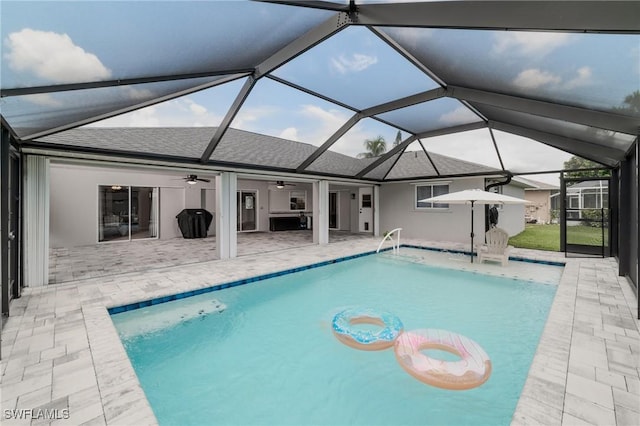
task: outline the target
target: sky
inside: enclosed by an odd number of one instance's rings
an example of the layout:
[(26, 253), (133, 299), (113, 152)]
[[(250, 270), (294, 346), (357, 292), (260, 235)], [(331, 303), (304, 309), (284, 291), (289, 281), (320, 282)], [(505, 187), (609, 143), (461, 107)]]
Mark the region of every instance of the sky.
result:
[[(221, 2), (199, 6), (211, 9), (191, 10), (172, 3), (135, 2), (82, 4), (66, 2), (37, 3), (3, 2), (2, 33), (2, 87), (132, 78), (148, 75), (248, 67), (259, 58), (306, 31), (307, 25), (319, 23), (329, 15), (314, 9), (291, 10), (287, 6), (255, 3)], [(449, 83), (551, 100), (565, 99), (574, 104), (605, 110), (619, 106), (626, 95), (638, 89), (640, 78), (640, 36), (628, 35), (510, 32), (389, 28), (385, 30), (440, 77), (446, 76)], [(274, 75), (360, 110), (440, 86), (365, 27), (349, 27), (274, 71)], [(258, 81), (230, 127), (293, 140), (319, 146), (355, 113), (351, 110), (262, 77)], [(110, 127), (185, 126), (218, 126), (243, 84), (242, 79), (91, 124)], [(402, 127), (401, 136), (480, 121), (479, 117), (455, 99), (444, 98), (380, 115)], [(505, 132), (493, 131), (505, 168), (517, 173), (560, 169), (572, 155)], [(498, 168), (500, 164), (488, 129), (482, 129), (422, 140), (427, 150)], [(353, 157), (364, 150), (364, 140), (383, 136), (390, 146), (399, 129), (370, 118), (361, 120), (330, 149)], [(21, 98), (23, 110), (56, 109), (64, 101), (53, 93)], [(153, 96), (153, 87), (132, 86), (122, 94), (131, 104)], [(532, 177), (557, 184), (557, 177)], [(133, 21), (130, 16), (153, 17)], [(421, 149), (415, 142), (409, 149)]]

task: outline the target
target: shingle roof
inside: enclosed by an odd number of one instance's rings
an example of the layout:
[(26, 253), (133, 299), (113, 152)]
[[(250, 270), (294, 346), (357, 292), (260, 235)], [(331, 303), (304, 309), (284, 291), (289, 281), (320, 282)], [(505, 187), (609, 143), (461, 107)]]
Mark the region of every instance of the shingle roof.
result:
[[(199, 159), (209, 143), (216, 129), (212, 127), (159, 127), (137, 128), (115, 128), (83, 127), (40, 138), (36, 142), (69, 146), (162, 155), (171, 157), (189, 159)], [(230, 163), (265, 166), (274, 168), (295, 169), (318, 148), (308, 144), (231, 128), (226, 133), (214, 151), (211, 160)], [(397, 155), (392, 157), (365, 176), (370, 179), (382, 180), (387, 173), (386, 179), (400, 179), (438, 175), (424, 152), (404, 152), (396, 163)], [(314, 172), (348, 176), (353, 176), (376, 159), (374, 158), (359, 159), (331, 151), (326, 151), (307, 169)], [(494, 173), (500, 170), (434, 153), (430, 154), (441, 175), (454, 175), (472, 173)], [(393, 169), (386, 173), (393, 164)]]

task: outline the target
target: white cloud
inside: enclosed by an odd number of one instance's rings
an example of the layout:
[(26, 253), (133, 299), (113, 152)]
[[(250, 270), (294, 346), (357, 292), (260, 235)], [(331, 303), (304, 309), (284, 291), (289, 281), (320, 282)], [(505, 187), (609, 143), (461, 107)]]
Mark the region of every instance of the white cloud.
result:
[(279, 111), (277, 107), (265, 105), (267, 106), (250, 108), (245, 107), (241, 108), (232, 123), (231, 126), (237, 129), (243, 130), (260, 132), (260, 130), (252, 128), (252, 123), (258, 122), (266, 117), (273, 116)]
[(104, 66), (97, 56), (76, 45), (68, 35), (25, 28), (20, 31), (9, 34), (5, 40), (7, 52), (4, 56), (8, 61), (11, 68), (18, 72), (28, 72), (53, 83), (66, 83), (102, 80), (111, 78), (111, 71)]
[(297, 129), (294, 127), (288, 127), (281, 132), (279, 136), (281, 138), (291, 140), (299, 140), (298, 133)]
[(211, 127), (218, 126), (222, 120), (221, 116), (209, 111), (204, 107), (187, 98), (180, 98), (147, 107), (94, 123), (89, 126), (98, 127)]
[(201, 105), (196, 103), (193, 101), (189, 99), (185, 99), (185, 101), (188, 105), (190, 111), (199, 116), (206, 115), (208, 111), (207, 108)]
[(517, 77), (513, 81), (513, 85), (527, 89), (537, 89), (544, 86), (552, 86), (567, 90), (571, 90), (579, 87), (583, 87), (592, 84), (592, 72), (591, 68), (587, 66), (583, 66), (577, 70), (575, 76), (564, 82), (562, 77), (553, 73), (535, 68), (527, 69), (519, 73)]
[(535, 89), (545, 85), (558, 84), (562, 81), (560, 77), (549, 72), (535, 68), (522, 71), (513, 81), (513, 84), (519, 87), (530, 89)]
[(576, 35), (565, 33), (539, 32), (533, 32), (514, 31), (510, 32), (500, 32), (495, 35), (495, 42), (493, 46), (493, 52), (497, 54), (509, 53), (510, 55), (515, 54), (519, 54), (523, 56), (530, 56), (539, 57), (544, 56), (556, 49), (569, 43), (576, 39)]
[(52, 94), (45, 93), (41, 94), (24, 95), (24, 100), (31, 103), (42, 106), (53, 107), (58, 107), (63, 105), (63, 103), (52, 96)]
[(565, 85), (565, 89), (572, 89), (588, 85), (592, 83), (591, 79), (592, 75), (591, 67), (585, 66), (577, 69), (577, 75), (572, 79), (568, 81)]
[(362, 71), (375, 64), (379, 61), (376, 56), (371, 56), (363, 54), (355, 53), (349, 57), (342, 55), (337, 58), (331, 58), (330, 65), (333, 70), (341, 74), (353, 73)]
[(166, 126), (160, 116), (157, 106), (151, 106), (142, 109), (93, 123), (89, 124), (88, 127), (157, 127)]
[(447, 113), (443, 114), (439, 117), (438, 121), (445, 124), (453, 126), (454, 125), (464, 124), (475, 121), (479, 121), (480, 119), (477, 115), (467, 108), (463, 106), (459, 106), (458, 108)]

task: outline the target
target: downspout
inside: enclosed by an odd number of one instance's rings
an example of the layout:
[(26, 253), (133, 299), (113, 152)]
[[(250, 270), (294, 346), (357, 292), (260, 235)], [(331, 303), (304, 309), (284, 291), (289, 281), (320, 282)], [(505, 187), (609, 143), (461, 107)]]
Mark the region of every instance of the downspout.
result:
[[(485, 190), (488, 191), (492, 188), (507, 185), (511, 182), (513, 176), (510, 172), (506, 172), (507, 174), (504, 181), (492, 183), (493, 184), (486, 185)], [(490, 206), (487, 204), (484, 205), (485, 215), (485, 232), (489, 230), (490, 229), (489, 216), (489, 210)]]

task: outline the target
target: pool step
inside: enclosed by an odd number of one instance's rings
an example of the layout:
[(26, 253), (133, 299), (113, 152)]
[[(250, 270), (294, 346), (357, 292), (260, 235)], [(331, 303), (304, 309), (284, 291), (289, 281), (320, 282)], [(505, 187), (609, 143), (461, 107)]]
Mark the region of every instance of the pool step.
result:
[(425, 260), (423, 256), (415, 255), (398, 254), (394, 254), (391, 252), (386, 252), (380, 256), (381, 258), (411, 263), (419, 263), (424, 264)]

